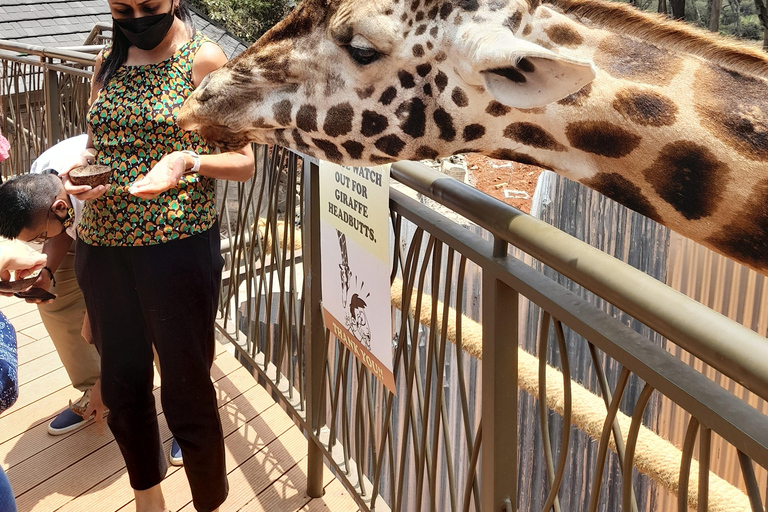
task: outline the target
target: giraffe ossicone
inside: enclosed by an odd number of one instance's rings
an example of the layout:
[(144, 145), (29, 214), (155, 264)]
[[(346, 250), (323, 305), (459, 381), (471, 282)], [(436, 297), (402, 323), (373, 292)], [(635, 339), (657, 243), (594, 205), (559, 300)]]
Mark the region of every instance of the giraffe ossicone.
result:
[(410, 0), (307, 0), (246, 51), (206, 79), (178, 113), (181, 127), (199, 130), (206, 139), (227, 150), (252, 142), (284, 145), (325, 160), (354, 165), (421, 159), (471, 152), (543, 166), (589, 186), (695, 240), (768, 275), (768, 55), (663, 17), (640, 12), (624, 4), (589, 0)]

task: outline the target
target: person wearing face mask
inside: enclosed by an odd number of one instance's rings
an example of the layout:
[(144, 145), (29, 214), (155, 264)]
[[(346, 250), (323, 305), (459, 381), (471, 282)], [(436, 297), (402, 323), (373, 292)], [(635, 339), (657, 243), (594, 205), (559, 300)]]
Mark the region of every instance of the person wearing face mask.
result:
[(214, 327), (223, 262), (215, 206), (215, 178), (244, 181), (254, 174), (254, 158), (249, 145), (235, 152), (218, 152), (194, 132), (185, 132), (174, 123), (180, 106), (204, 77), (227, 61), (221, 49), (193, 29), (190, 14), (184, 0), (109, 0), (114, 25), (112, 44), (97, 57), (88, 116), (89, 136), (86, 149), (71, 167), (93, 163), (111, 168), (109, 183), (95, 187), (72, 185), (66, 168), (62, 177), (67, 193), (85, 201), (77, 233), (75, 268), (101, 360), (101, 397), (110, 412), (106, 420), (124, 457), (138, 512), (159, 512), (167, 510), (160, 484), (168, 468), (161, 443), (152, 388), (153, 345), (156, 349), (162, 371), (161, 400), (168, 425), (180, 447), (196, 510), (206, 512), (217, 510), (228, 494), (222, 431), (210, 371), (215, 351)]

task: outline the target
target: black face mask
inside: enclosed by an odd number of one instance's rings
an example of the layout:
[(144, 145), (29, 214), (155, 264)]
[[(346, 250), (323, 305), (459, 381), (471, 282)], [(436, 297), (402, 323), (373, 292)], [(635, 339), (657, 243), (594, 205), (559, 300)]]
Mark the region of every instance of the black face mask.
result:
[(174, 9), (172, 8), (168, 13), (137, 18), (119, 19), (113, 18), (113, 22), (133, 45), (142, 50), (151, 50), (157, 47), (163, 40), (168, 33), (174, 21)]

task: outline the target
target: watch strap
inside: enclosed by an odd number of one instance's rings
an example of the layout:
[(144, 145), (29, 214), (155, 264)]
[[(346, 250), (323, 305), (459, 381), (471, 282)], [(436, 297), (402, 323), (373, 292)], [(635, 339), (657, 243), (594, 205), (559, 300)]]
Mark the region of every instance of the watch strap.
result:
[(184, 175), (193, 174), (198, 173), (200, 169), (200, 156), (196, 152), (189, 150), (185, 150), (181, 152), (189, 155), (193, 158), (193, 167), (184, 171)]

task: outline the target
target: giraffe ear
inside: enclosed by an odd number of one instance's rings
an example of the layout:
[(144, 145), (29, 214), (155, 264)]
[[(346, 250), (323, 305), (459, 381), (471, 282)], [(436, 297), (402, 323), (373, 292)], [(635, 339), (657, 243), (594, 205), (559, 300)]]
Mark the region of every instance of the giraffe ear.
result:
[(486, 55), (481, 58), (482, 68), (481, 73), (488, 91), (499, 103), (518, 108), (530, 108), (539, 107), (555, 102), (577, 92), (597, 76), (591, 63), (557, 54), (533, 43), (515, 38), (509, 38), (514, 41), (513, 46), (500, 51), (492, 51), (490, 55)]

